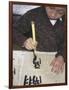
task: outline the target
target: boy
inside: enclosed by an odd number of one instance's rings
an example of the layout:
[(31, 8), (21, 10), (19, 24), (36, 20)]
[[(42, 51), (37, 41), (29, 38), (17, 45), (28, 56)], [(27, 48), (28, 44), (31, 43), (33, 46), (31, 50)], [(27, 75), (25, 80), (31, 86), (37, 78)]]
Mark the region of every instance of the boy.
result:
[[(65, 38), (64, 33), (65, 33), (64, 26), (64, 20), (65, 8), (63, 7), (58, 7), (48, 6), (44, 6), (46, 7), (41, 7), (31, 10), (24, 14), (16, 24), (15, 29), (18, 30), (16, 31), (20, 33), (19, 38), (20, 38), (19, 40), (16, 34), (15, 36), (17, 37), (14, 37), (16, 42), (20, 43), (19, 44), (20, 47), (21, 45), (21, 49), (24, 48), (28, 50), (32, 50), (36, 48), (37, 51), (52, 52), (56, 52), (57, 50), (57, 54), (56, 54), (54, 59), (51, 63), (52, 67), (51, 71), (52, 71), (56, 73), (63, 72), (64, 64), (64, 47), (65, 49), (64, 40), (64, 36)], [(35, 22), (36, 34), (36, 42), (34, 43), (32, 39), (31, 21), (34, 21)]]

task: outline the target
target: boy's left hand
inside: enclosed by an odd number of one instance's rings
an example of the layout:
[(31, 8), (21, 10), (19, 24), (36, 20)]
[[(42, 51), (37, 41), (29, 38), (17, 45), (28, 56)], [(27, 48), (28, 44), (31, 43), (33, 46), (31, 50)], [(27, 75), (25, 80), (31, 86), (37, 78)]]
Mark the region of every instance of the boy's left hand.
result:
[(57, 73), (57, 74), (61, 72), (62, 73), (64, 69), (64, 60), (63, 56), (57, 56), (59, 57), (55, 57), (53, 61), (52, 61), (50, 65), (52, 66), (52, 67), (51, 71)]

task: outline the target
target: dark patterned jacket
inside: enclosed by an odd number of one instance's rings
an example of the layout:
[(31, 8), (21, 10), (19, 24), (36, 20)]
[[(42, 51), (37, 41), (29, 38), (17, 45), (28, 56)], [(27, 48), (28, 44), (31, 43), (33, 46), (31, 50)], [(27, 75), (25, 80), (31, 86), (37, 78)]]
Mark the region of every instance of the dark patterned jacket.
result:
[(64, 19), (61, 21), (58, 19), (55, 25), (53, 26), (49, 20), (49, 19), (46, 12), (45, 8), (41, 7), (38, 8), (34, 9), (33, 9), (29, 11), (21, 17), (18, 21), (18, 22), (15, 23), (13, 27), (14, 28), (13, 31), (13, 43), (14, 41), (13, 49), (20, 50), (24, 50), (26, 49), (22, 47), (22, 46), (24, 42), (27, 38), (32, 37), (31, 21), (34, 21), (35, 22), (36, 32), (36, 39), (38, 42), (37, 51), (53, 52), (57, 51), (57, 52), (56, 56), (60, 55), (64, 56), (64, 47), (65, 49), (64, 40), (65, 36), (63, 35), (65, 35), (64, 28), (65, 30), (64, 23)]

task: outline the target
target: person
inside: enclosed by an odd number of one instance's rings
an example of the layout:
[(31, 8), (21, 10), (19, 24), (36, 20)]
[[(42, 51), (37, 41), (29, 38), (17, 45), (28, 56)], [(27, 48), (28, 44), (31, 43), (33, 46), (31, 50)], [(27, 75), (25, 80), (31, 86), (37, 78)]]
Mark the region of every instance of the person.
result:
[[(57, 73), (63, 72), (64, 66), (65, 61), (64, 56), (65, 40), (64, 41), (65, 35), (65, 29), (64, 31), (65, 27), (64, 23), (65, 21), (65, 7), (49, 6), (42, 7), (44, 6), (40, 7), (39, 7), (31, 10), (24, 14), (18, 21), (14, 26), (14, 30), (15, 28), (13, 35), (14, 36), (13, 39), (14, 43), (19, 45), (20, 49), (19, 47), (18, 49), (29, 50), (29, 51), (35, 49), (35, 47), (37, 51), (50, 52), (56, 52), (57, 50), (57, 53), (51, 63), (52, 68), (51, 71)], [(32, 38), (32, 34), (31, 21), (34, 21), (35, 25), (36, 33), (36, 42), (34, 43)], [(14, 49), (16, 49), (18, 48), (14, 45)]]

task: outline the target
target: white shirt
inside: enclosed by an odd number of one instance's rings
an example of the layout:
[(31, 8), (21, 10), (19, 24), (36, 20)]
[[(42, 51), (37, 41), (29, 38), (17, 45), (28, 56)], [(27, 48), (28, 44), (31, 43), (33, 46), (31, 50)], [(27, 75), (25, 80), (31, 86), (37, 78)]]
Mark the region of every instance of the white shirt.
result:
[[(58, 20), (52, 20), (50, 19), (51, 24), (54, 26), (57, 21)], [(62, 21), (62, 18), (60, 18), (60, 21)]]
[(57, 20), (50, 20), (51, 24), (54, 26)]

